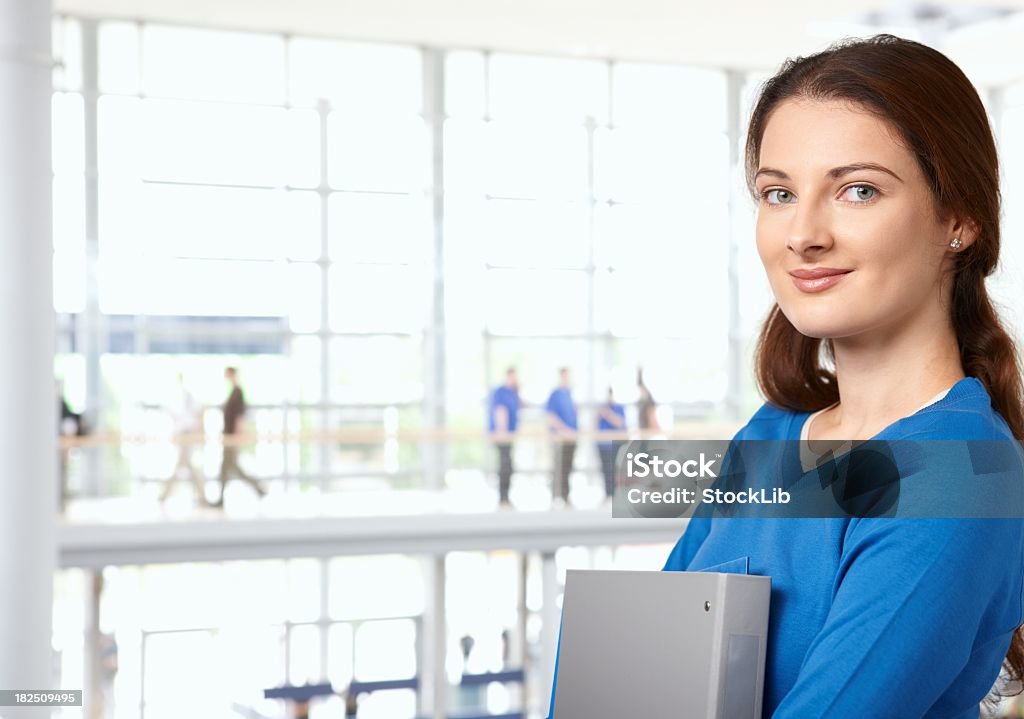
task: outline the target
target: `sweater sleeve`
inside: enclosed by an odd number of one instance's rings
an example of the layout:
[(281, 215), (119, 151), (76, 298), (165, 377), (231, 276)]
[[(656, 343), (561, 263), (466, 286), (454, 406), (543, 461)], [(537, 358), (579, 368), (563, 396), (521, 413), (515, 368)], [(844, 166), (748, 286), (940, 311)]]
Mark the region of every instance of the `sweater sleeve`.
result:
[[(774, 713), (773, 719), (795, 719), (818, 715), (836, 719), (859, 717), (922, 717), (940, 700), (969, 663), (973, 650), (983, 644), (996, 642), (996, 652), (1004, 651), (1021, 619), (1022, 583), (1022, 520), (1013, 519), (864, 519), (851, 523), (844, 540), (831, 606), (824, 625), (811, 643), (794, 684)], [(976, 696), (960, 695), (967, 708), (980, 702), (998, 675), (1001, 653), (988, 673), (981, 672)]]
[(662, 571), (685, 571), (709, 533), (712, 519), (708, 517), (692, 517), (682, 535), (671, 551)]

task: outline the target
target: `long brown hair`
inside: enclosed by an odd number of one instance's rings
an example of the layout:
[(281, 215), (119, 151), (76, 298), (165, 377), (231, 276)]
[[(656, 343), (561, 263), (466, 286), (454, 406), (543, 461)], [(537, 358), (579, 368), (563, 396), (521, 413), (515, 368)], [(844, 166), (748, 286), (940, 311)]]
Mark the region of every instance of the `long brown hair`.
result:
[[(1000, 246), (1000, 200), (998, 162), (995, 143), (980, 96), (962, 71), (944, 55), (926, 45), (888, 35), (879, 35), (865, 40), (846, 40), (814, 55), (789, 60), (763, 86), (747, 130), (745, 175), (752, 196), (764, 130), (772, 111), (784, 101), (797, 98), (848, 101), (888, 122), (913, 154), (930, 186), (939, 214), (956, 216), (977, 228), (976, 240), (955, 256), (951, 317), (965, 374), (980, 379), (990, 396), (993, 408), (1003, 416), (1016, 439), (1024, 439), (1024, 397), (1018, 353), (987, 292), (985, 280), (996, 268)], [(756, 344), (756, 383), (769, 403), (800, 411), (815, 411), (839, 400), (832, 341), (804, 336), (791, 324), (776, 304), (769, 312)], [(1003, 667), (1018, 686), (1024, 676), (1024, 636), (1019, 628), (1015, 632)]]

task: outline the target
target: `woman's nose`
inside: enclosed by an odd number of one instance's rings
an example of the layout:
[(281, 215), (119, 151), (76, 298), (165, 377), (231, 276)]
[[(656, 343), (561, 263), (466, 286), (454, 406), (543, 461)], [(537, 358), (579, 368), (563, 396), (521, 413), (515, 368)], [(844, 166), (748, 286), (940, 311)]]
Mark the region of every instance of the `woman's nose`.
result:
[(799, 255), (819, 253), (831, 247), (833, 242), (832, 235), (828, 226), (827, 212), (808, 203), (798, 205), (792, 215), (792, 223), (788, 229), (787, 248)]

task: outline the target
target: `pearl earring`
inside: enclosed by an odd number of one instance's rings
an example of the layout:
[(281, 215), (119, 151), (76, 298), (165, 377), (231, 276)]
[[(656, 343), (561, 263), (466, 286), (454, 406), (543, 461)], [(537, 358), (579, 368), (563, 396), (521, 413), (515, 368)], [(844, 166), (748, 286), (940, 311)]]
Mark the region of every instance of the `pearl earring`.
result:
[(962, 244), (961, 239), (957, 237), (952, 239), (950, 243), (950, 247), (955, 250), (960, 248)]

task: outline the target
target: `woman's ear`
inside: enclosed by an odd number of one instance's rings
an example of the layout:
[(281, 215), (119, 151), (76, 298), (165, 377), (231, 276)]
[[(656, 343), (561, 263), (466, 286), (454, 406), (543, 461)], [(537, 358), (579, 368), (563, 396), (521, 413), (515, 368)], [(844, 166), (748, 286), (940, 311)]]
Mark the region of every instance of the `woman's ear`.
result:
[(963, 250), (971, 246), (976, 240), (980, 232), (978, 225), (973, 219), (956, 219), (951, 231), (949, 242), (957, 245), (952, 249)]

